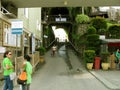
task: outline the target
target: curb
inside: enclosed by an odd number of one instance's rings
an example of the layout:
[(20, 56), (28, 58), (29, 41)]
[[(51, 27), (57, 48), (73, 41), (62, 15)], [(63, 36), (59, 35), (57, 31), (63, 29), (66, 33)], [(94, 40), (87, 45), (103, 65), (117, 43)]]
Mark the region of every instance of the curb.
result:
[(114, 85), (110, 82), (105, 79), (104, 78), (93, 71), (88, 71), (97, 79), (108, 88), (112, 90), (120, 90), (120, 88), (115, 85)]

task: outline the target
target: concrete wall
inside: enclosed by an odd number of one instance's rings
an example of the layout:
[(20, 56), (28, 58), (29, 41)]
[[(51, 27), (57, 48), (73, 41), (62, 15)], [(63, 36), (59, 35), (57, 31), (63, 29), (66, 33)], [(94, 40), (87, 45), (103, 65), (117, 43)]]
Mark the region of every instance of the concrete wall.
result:
[(19, 8), (18, 11), (18, 19), (23, 20), (24, 28), (28, 30), (34, 34), (35, 34), (35, 37), (40, 38), (41, 38), (41, 30), (42, 29), (38, 30), (37, 26), (38, 28), (37, 24), (38, 26), (38, 23), (41, 29), (41, 8), (28, 8), (28, 17), (29, 18), (25, 17), (24, 12), (24, 8)]

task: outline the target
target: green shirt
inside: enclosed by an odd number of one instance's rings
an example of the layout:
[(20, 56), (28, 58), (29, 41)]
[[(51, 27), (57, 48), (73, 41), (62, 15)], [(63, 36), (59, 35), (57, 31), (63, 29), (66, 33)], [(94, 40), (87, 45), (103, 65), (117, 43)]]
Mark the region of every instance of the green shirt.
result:
[(11, 75), (9, 74), (13, 72), (13, 69), (12, 68), (8, 70), (7, 68), (6, 70), (6, 66), (8, 63), (9, 66), (13, 66), (13, 65), (10, 59), (6, 57), (6, 59), (5, 57), (2, 64), (4, 72), (3, 75), (6, 76)]
[(120, 53), (118, 52), (116, 52), (116, 56), (119, 60), (120, 58)]
[(27, 61), (26, 63), (26, 67), (27, 77), (27, 84), (30, 84), (32, 81), (32, 76), (31, 78), (32, 71), (32, 67), (31, 63)]

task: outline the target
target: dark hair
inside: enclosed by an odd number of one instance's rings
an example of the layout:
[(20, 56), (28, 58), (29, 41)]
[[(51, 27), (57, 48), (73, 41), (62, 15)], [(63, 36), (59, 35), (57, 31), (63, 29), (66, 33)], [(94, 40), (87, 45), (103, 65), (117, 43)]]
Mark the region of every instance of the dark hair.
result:
[(30, 62), (31, 61), (31, 57), (28, 55), (24, 55), (24, 59), (25, 59)]
[(3, 56), (5, 58), (8, 53), (12, 51), (6, 51)]

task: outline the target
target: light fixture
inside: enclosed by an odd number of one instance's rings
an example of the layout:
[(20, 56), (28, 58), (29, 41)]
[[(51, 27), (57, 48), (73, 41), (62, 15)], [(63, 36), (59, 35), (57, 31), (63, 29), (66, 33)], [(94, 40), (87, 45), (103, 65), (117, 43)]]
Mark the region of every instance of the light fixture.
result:
[(64, 5), (67, 5), (69, 3), (66, 1), (64, 1)]

